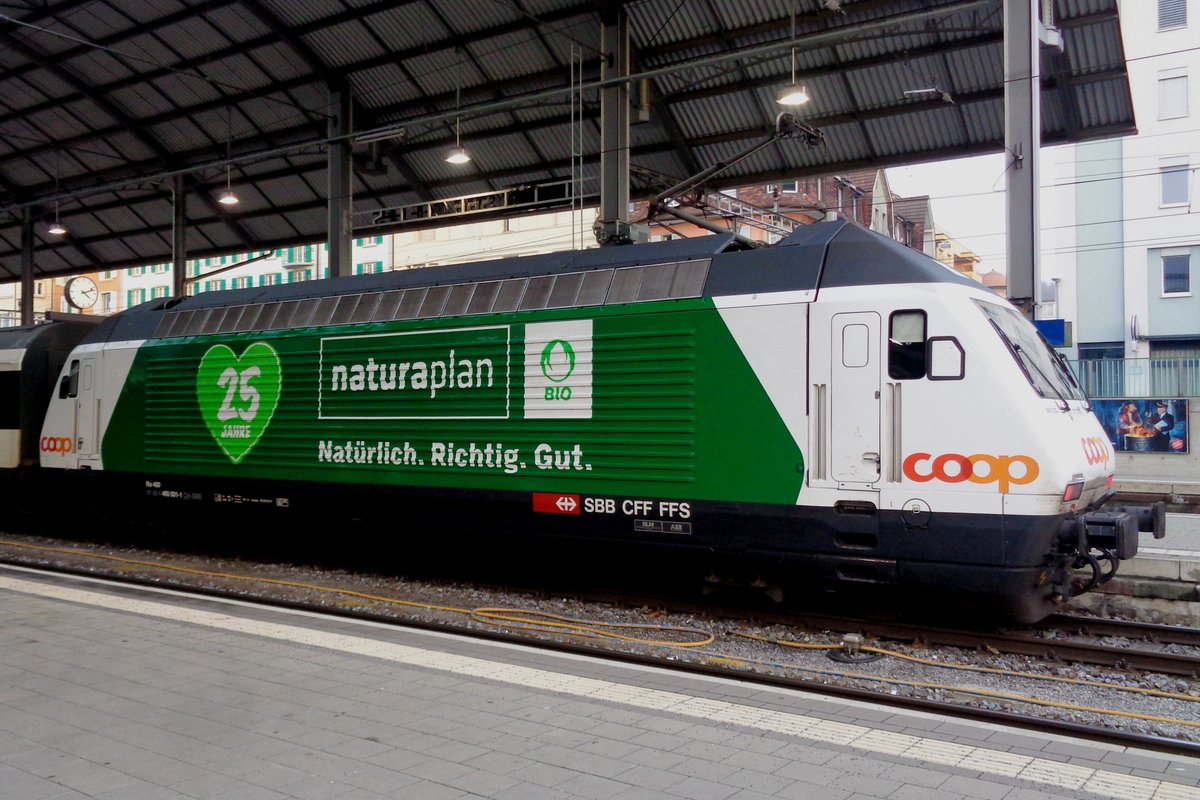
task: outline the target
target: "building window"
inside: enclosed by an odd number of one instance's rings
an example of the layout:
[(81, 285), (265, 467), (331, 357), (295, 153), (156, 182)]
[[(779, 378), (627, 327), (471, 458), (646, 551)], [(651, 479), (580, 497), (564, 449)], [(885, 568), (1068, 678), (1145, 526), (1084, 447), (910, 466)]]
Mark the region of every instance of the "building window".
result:
[(115, 292), (103, 292), (101, 295), (100, 311), (104, 313), (112, 313), (115, 309)]
[(791, 194), (795, 194), (799, 192), (799, 180), (789, 181), (778, 184), (768, 184), (767, 189), (768, 193), (775, 193), (777, 189), (780, 193)]
[(1165, 254), (1161, 257), (1163, 276), (1163, 295), (1169, 295), (1190, 294), (1190, 253)]
[(1158, 0), (1158, 31), (1187, 26), (1186, 10), (1186, 0)]
[(1188, 163), (1175, 161), (1175, 163), (1168, 163), (1160, 162), (1161, 190), (1160, 206), (1186, 205), (1189, 201), (1189, 189), (1188, 182), (1189, 174)]
[(116, 274), (115, 271), (104, 271), (100, 273), (101, 280), (110, 280), (114, 278)]
[(1160, 74), (1158, 82), (1159, 96), (1159, 120), (1188, 117), (1188, 79), (1186, 73), (1180, 70), (1172, 70)]

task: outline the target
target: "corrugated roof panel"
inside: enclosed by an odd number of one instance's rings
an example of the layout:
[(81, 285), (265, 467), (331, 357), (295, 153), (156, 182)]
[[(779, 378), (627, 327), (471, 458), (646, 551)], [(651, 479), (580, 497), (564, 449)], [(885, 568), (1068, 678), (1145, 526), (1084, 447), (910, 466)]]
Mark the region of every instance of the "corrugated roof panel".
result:
[(1122, 67), (1124, 55), (1121, 37), (1115, 26), (1089, 25), (1075, 25), (1063, 29), (1064, 48), (1063, 53), (1074, 70), (1083, 73)]
[(393, 51), (406, 50), (436, 40), (444, 39), (450, 33), (425, 3), (417, 2), (368, 14), (363, 19), (363, 23), (372, 29), (387, 45)]
[[(52, 141), (65, 139), (85, 133), (90, 129), (91, 125), (86, 112), (94, 108), (89, 104), (65, 108), (47, 108), (39, 112), (25, 116), (25, 122), (41, 133), (39, 140), (43, 141), (48, 137)], [(110, 118), (106, 113), (103, 118), (107, 122)]]
[(960, 50), (952, 50), (945, 53), (944, 57), (948, 66), (947, 74), (954, 77), (954, 90), (965, 94), (986, 90), (1000, 85), (1003, 78), (1003, 45), (997, 44)]
[[(538, 130), (535, 135), (539, 150), (543, 153), (546, 161), (552, 162), (570, 160), (572, 151), (572, 127), (567, 123), (545, 127)], [(583, 135), (582, 150), (583, 154), (593, 154), (599, 151), (599, 133), (591, 122), (586, 122), (581, 131)]]
[[(107, 52), (91, 49), (83, 51), (72, 57), (63, 59), (60, 64), (68, 74), (88, 77), (87, 85), (102, 84), (126, 79), (135, 74), (131, 66), (141, 66), (134, 62), (128, 65)], [(84, 84), (82, 77), (69, 81), (77, 87)]]
[(202, 71), (186, 72), (171, 72), (154, 82), (161, 84), (172, 82), (193, 93), (192, 97), (209, 99), (226, 98), (233, 90), (248, 92), (270, 86), (276, 81), (264, 71), (257, 58), (252, 58), (249, 53), (234, 53), (224, 58), (205, 64)]
[(352, 80), (355, 98), (367, 108), (385, 110), (391, 105), (415, 99), (422, 96), (419, 88), (397, 64), (389, 63), (371, 69), (353, 73)]
[(162, 144), (168, 152), (179, 152), (198, 147), (210, 147), (216, 141), (220, 141), (220, 135), (207, 132), (203, 130), (191, 119), (187, 117), (156, 125), (152, 125), (142, 129), (155, 141)]
[(629, 8), (631, 36), (637, 47), (645, 48), (697, 38), (707, 30), (711, 30), (714, 21), (709, 4), (682, 2), (647, 2)]
[(370, 32), (364, 23), (356, 20), (307, 33), (303, 39), (320, 55), (322, 62), (336, 68), (345, 67), (366, 58), (376, 58), (388, 52), (377, 37)]
[(532, 24), (519, 4), (488, 2), (470, 4), (468, 14), (460, 0), (425, 0), (445, 23), (440, 29), (450, 28), (450, 33), (458, 35), (482, 31), (516, 21), (528, 21)]
[(553, 60), (536, 32), (532, 31), (519, 31), (491, 38), (484, 42), (471, 43), (467, 49), (475, 59), (477, 66), (487, 74), (489, 80), (509, 80), (530, 72), (555, 69), (560, 66)]
[[(229, 36), (226, 31), (230, 26), (227, 18), (223, 15), (210, 16), (199, 13), (197, 16), (181, 20), (172, 25), (156, 29), (155, 35), (184, 59), (201, 59), (216, 49), (228, 46)], [(216, 24), (215, 19), (223, 20), (221, 24)]]
[(345, 5), (339, 0), (304, 0), (304, 2), (273, 2), (269, 4), (272, 11), (283, 21), (293, 26), (297, 26), (315, 22), (336, 15), (345, 10)]
[(298, 57), (293, 49), (280, 42), (273, 42), (244, 51), (250, 56), (276, 81), (282, 81), (307, 75), (309, 72), (303, 60)]
[(778, 26), (780, 35), (789, 35), (792, 22), (793, 8), (796, 12), (797, 32), (812, 24), (810, 16), (820, 8), (820, 0), (806, 0), (794, 3), (789, 0), (756, 0), (752, 2), (745, 2), (722, 4), (714, 9), (720, 25), (727, 31), (752, 26), (769, 25)]
[(960, 141), (962, 126), (958, 110), (950, 105), (885, 119), (868, 119), (863, 123), (871, 144), (871, 151), (878, 157), (896, 156), (921, 149), (936, 150), (950, 150)]
[(960, 106), (963, 118), (966, 124), (966, 146), (997, 142), (994, 132), (1003, 130), (1004, 112), (1004, 105), (1002, 97), (998, 99), (967, 104)]
[(753, 98), (735, 94), (694, 100), (671, 105), (671, 109), (683, 135), (687, 138), (703, 137), (772, 125), (777, 109), (764, 109)]
[[(537, 156), (526, 137), (519, 133), (498, 137), (491, 137), (471, 142), (470, 151), (474, 160), (476, 160), (489, 171), (499, 171), (503, 172), (524, 167), (537, 162)], [(539, 136), (539, 140), (545, 137)]]
[(1084, 126), (1089, 127), (1116, 126), (1133, 117), (1134, 110), (1130, 100), (1126, 83), (1120, 79), (1111, 81), (1082, 83), (1074, 88)]
[(545, 33), (544, 42), (554, 54), (555, 59), (562, 65), (570, 65), (572, 61), (572, 51), (574, 47), (575, 59), (594, 60), (600, 44), (600, 26), (594, 14), (587, 13), (565, 19), (542, 28)]
[(109, 97), (117, 106), (131, 115), (141, 118), (174, 112), (178, 108), (176, 101), (144, 84), (135, 84), (125, 88), (120, 88), (110, 93)]
[(460, 93), (484, 82), (484, 78), (475, 67), (470, 58), (464, 53), (453, 50), (440, 50), (406, 59), (404, 65), (412, 75), (418, 86), (425, 95), (434, 95), (443, 94), (452, 96), (457, 88)]

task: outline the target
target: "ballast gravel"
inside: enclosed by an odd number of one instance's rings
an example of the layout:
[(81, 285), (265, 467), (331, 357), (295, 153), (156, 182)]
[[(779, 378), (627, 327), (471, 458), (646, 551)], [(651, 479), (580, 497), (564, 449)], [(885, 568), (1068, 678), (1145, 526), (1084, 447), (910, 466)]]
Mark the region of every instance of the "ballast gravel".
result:
[[(1200, 681), (1172, 675), (1144, 673), (1009, 654), (865, 639), (859, 651), (874, 648), (887, 651), (881, 658), (847, 663), (831, 660), (830, 653), (846, 653), (841, 631), (813, 631), (777, 625), (761, 626), (714, 608), (713, 614), (681, 613), (645, 606), (630, 606), (450, 581), (405, 578), (310, 566), (165, 552), (121, 545), (70, 542), (42, 536), (0, 534), (0, 557), (7, 561), (154, 583), (166, 587), (191, 588), (232, 594), (243, 598), (300, 603), (470, 631), (498, 632), (670, 659), (677, 663), (719, 666), (738, 672), (758, 673), (803, 681), (817, 691), (828, 686), (862, 688), (886, 697), (917, 698), (1189, 742), (1200, 742)], [(1127, 639), (1108, 637), (1103, 643), (1121, 649), (1140, 645)], [(1169, 644), (1171, 652), (1184, 653), (1197, 649)], [(711, 643), (689, 646), (712, 637)]]

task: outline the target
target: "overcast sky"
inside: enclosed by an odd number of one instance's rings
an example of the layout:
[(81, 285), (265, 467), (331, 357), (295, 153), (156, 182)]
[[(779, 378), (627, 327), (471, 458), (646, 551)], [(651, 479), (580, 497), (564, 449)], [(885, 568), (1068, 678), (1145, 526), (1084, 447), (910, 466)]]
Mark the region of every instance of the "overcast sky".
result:
[(1004, 162), (1001, 154), (990, 155), (908, 166), (888, 168), (887, 173), (892, 192), (905, 197), (928, 195), (931, 199), (933, 217), (938, 228), (983, 258), (979, 271), (1005, 271), (1005, 191)]

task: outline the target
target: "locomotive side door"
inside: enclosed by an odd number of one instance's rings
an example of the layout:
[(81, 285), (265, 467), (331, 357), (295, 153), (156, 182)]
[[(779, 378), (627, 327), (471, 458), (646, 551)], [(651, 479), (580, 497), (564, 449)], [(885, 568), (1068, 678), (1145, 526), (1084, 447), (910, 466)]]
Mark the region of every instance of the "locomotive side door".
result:
[(95, 356), (85, 356), (79, 360), (78, 384), (75, 399), (75, 452), (80, 459), (88, 459), (95, 455), (97, 443), (96, 438), (97, 421), (96, 408), (96, 382), (97, 374)]
[(874, 488), (880, 477), (881, 449), (880, 426), (881, 399), (880, 316), (874, 312), (836, 313), (832, 319), (830, 394), (830, 475), (843, 488)]

